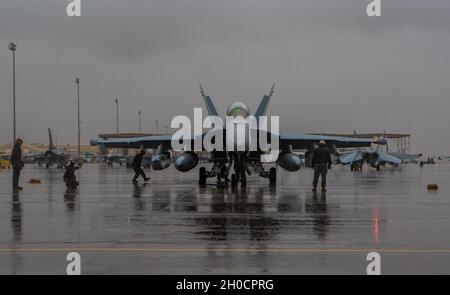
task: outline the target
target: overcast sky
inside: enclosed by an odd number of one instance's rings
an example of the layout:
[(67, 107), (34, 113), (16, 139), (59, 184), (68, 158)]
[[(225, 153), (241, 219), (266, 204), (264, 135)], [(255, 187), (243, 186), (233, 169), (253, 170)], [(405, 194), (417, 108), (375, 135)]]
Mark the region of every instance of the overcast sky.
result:
[(222, 113), (232, 101), (244, 101), (254, 111), (262, 95), (268, 92), (273, 82), (277, 85), (269, 110), (270, 115), (279, 115), (282, 131), (290, 133), (323, 132), (399, 132), (412, 133), (414, 151), (450, 155), (450, 0), (382, 0), (382, 16), (370, 18), (365, 13), (368, 0), (142, 0), (81, 0), (82, 16), (69, 18), (66, 14), (67, 0), (1, 0), (0, 7), (0, 143), (6, 143), (12, 138), (12, 58), (7, 46), (10, 41), (17, 43), (17, 103), (18, 135), (30, 142), (47, 142), (47, 127), (53, 128), (59, 144), (76, 141), (76, 90), (74, 80), (78, 75), (81, 80), (82, 141), (86, 142), (100, 133), (115, 132), (115, 97), (120, 99), (120, 131), (138, 131), (138, 109), (143, 111), (143, 131), (154, 132), (157, 119), (162, 131), (175, 115), (192, 115), (194, 107), (204, 107), (197, 84), (201, 82)]

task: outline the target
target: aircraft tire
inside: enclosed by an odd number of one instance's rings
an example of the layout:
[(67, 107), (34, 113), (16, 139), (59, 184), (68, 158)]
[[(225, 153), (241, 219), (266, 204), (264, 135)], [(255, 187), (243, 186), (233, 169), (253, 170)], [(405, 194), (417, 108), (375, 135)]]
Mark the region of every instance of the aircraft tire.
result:
[(201, 167), (199, 171), (199, 184), (202, 185), (206, 185), (206, 181), (207, 177), (206, 173), (206, 169), (205, 167)]
[(277, 168), (274, 167), (270, 168), (269, 173), (269, 181), (271, 186), (277, 185), (276, 184), (276, 179), (277, 181), (276, 173), (276, 169)]
[(233, 173), (231, 176), (231, 187), (234, 188), (237, 186), (237, 178), (236, 174)]

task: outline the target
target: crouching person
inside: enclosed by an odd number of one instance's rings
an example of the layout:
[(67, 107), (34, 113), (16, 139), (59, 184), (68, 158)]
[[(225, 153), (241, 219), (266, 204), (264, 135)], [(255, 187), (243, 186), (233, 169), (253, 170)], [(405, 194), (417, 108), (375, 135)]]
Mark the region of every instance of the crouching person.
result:
[(74, 165), (76, 164), (72, 161), (71, 160), (67, 166), (66, 165), (66, 170), (64, 176), (64, 181), (66, 185), (66, 187), (70, 190), (76, 190), (79, 185), (79, 183), (76, 178), (75, 171), (79, 169), (80, 167)]

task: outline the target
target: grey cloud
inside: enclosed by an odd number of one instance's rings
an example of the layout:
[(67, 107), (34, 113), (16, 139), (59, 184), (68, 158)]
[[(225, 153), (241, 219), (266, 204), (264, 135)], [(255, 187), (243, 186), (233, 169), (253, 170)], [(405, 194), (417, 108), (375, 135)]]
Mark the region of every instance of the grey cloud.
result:
[(153, 130), (155, 119), (168, 125), (173, 116), (192, 112), (192, 107), (203, 105), (196, 84), (202, 82), (222, 112), (233, 100), (243, 100), (253, 108), (274, 81), (277, 87), (270, 111), (281, 116), (281, 124), (288, 132), (331, 131), (375, 131), (388, 130), (414, 133), (414, 147), (423, 152), (447, 153), (450, 140), (446, 127), (450, 121), (445, 113), (450, 107), (448, 78), (450, 73), (448, 54), (450, 47), (450, 1), (382, 0), (382, 17), (370, 19), (365, 14), (366, 0), (346, 0), (306, 1), (232, 0), (82, 1), (82, 17), (69, 18), (65, 14), (66, 0), (37, 1), (9, 0), (0, 3), (0, 57), (1, 120), (0, 141), (6, 143), (10, 139), (11, 61), (6, 45), (11, 39), (18, 43), (18, 100), (19, 132), (33, 141), (45, 141), (46, 127), (53, 127), (61, 141), (67, 142), (75, 140), (74, 78), (80, 75), (82, 83), (83, 142), (99, 133), (114, 130), (114, 98), (119, 97), (121, 102), (121, 130), (136, 130), (137, 109), (143, 109), (146, 130)]

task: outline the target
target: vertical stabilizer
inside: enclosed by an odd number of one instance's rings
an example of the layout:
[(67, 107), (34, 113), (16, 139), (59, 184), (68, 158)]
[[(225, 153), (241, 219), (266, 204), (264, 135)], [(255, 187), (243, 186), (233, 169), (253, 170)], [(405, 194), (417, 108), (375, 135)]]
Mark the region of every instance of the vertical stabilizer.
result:
[(218, 113), (210, 96), (206, 95), (205, 94), (201, 84), (199, 85), (201, 92), (201, 94), (203, 98), (209, 114), (211, 116), (218, 116)]
[(49, 137), (49, 150), (53, 150), (57, 148), (54, 145), (53, 141), (52, 132), (50, 128), (48, 129)]

